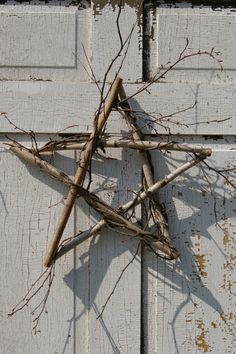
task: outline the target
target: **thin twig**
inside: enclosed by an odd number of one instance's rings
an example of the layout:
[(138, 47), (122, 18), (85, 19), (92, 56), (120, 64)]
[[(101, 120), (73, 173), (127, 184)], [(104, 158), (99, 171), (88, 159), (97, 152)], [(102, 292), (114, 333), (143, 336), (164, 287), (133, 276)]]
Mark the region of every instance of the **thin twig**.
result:
[(114, 293), (123, 275), (129, 266), (132, 264), (136, 257), (139, 252), (139, 249), (141, 245), (141, 242), (139, 242), (136, 250), (132, 258), (131, 259), (122, 270), (112, 290), (107, 298), (107, 299), (102, 307), (102, 309), (100, 313), (97, 317), (97, 319), (101, 318), (104, 312), (107, 305)]
[(33, 320), (34, 325), (32, 331), (36, 334), (39, 332), (38, 327), (40, 319), (44, 311), (46, 311), (47, 300), (48, 300), (53, 282), (55, 275), (55, 263), (53, 263), (50, 268), (47, 268), (34, 282), (30, 287), (25, 296), (21, 299), (19, 303), (17, 303), (8, 315), (10, 317), (27, 307), (32, 300), (47, 284), (47, 288), (46, 292), (43, 297), (31, 312), (32, 315), (34, 316), (37, 310), (40, 309), (36, 316)]

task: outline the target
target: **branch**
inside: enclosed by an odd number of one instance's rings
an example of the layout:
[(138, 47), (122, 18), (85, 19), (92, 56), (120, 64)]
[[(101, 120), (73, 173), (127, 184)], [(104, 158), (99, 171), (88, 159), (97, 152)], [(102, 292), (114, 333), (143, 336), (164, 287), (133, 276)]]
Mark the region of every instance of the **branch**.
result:
[[(169, 232), (167, 223), (165, 218), (162, 213), (162, 209), (160, 205), (156, 194), (153, 194), (151, 198), (151, 204), (153, 212), (155, 224), (159, 224), (160, 234), (164, 240), (168, 240), (169, 243), (171, 243), (171, 238)], [(153, 170), (151, 162), (151, 156), (148, 151), (139, 150), (139, 154), (141, 159), (143, 173), (148, 188), (152, 187), (155, 183), (153, 174)], [(125, 115), (127, 124), (132, 134), (133, 139), (134, 143), (138, 141), (139, 142), (144, 140), (143, 136), (136, 122), (137, 120), (136, 115), (126, 112)], [(121, 107), (129, 110), (130, 108), (128, 101), (125, 101), (127, 97), (123, 86), (121, 85), (120, 89), (119, 94), (121, 101), (124, 100), (124, 102)]]
[[(94, 125), (94, 130), (81, 153), (79, 165), (73, 182), (77, 185), (81, 185), (84, 181), (85, 176), (91, 162), (92, 156), (97, 146), (97, 142), (100, 135), (101, 134), (107, 119), (116, 101), (118, 92), (120, 86), (122, 81), (119, 77), (114, 82), (110, 91), (109, 96), (102, 112), (95, 118)], [(70, 215), (78, 192), (76, 188), (71, 187), (68, 194), (67, 198), (65, 202), (65, 206), (61, 216), (53, 238), (48, 247), (48, 249), (44, 259), (44, 266), (49, 267), (55, 255), (58, 246), (62, 236), (64, 230)]]
[[(176, 151), (197, 153), (201, 153), (210, 156), (213, 151), (209, 148), (203, 148), (202, 146), (194, 145), (183, 143), (177, 143), (172, 141), (164, 142), (147, 141), (139, 140), (125, 140), (127, 139), (116, 140), (112, 138), (107, 139), (103, 138), (99, 140), (98, 146), (106, 147), (111, 148), (128, 148), (142, 150), (155, 150)], [(52, 141), (44, 146), (38, 149), (39, 153), (42, 155), (46, 155), (53, 152), (57, 151), (70, 150), (82, 150), (85, 146), (86, 142), (82, 142), (76, 143), (76, 139), (72, 139), (68, 138), (69, 140), (63, 139), (63, 141)], [(76, 138), (81, 141), (81, 136), (80, 138)]]

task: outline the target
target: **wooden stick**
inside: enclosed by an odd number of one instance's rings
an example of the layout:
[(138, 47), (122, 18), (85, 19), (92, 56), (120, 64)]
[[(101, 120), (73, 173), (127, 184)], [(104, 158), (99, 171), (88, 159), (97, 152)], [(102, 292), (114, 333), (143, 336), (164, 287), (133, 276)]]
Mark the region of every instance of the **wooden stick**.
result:
[[(142, 150), (153, 150), (155, 149), (159, 150), (176, 151), (197, 153), (201, 153), (207, 155), (205, 156), (209, 156), (212, 154), (212, 150), (209, 148), (204, 148), (201, 146), (190, 144), (183, 143), (183, 144), (170, 141), (168, 142), (159, 142), (151, 141), (143, 140), (145, 141), (137, 140), (128, 140), (124, 139), (118, 140), (112, 139), (114, 138), (106, 139), (103, 138), (99, 141), (103, 147), (114, 148), (128, 148)], [(40, 155), (46, 155), (50, 154), (55, 151), (72, 150), (82, 150), (85, 146), (86, 142), (75, 143), (75, 142), (71, 143), (70, 141), (64, 141), (60, 144), (59, 140), (58, 142), (52, 142), (46, 146), (39, 148)]]
[(66, 173), (58, 169), (46, 161), (45, 161), (38, 156), (34, 155), (30, 150), (20, 144), (16, 142), (12, 144), (9, 144), (9, 150), (11, 151), (19, 157), (32, 165), (39, 168), (41, 170), (52, 177), (62, 182), (66, 185), (70, 187), (73, 182)]
[[(134, 113), (129, 113), (131, 112), (129, 102), (128, 104), (126, 93), (122, 84), (119, 91), (120, 100), (124, 102), (121, 106), (124, 110), (124, 112), (127, 124), (131, 132), (133, 137), (134, 143), (139, 142), (145, 140), (137, 124), (137, 119)], [(151, 202), (154, 219), (154, 222), (159, 225), (160, 235), (171, 244), (172, 242), (167, 223), (162, 211), (161, 205), (159, 203), (158, 198), (156, 193), (154, 193), (151, 198)], [(149, 152), (145, 151), (139, 150), (139, 154), (141, 159), (142, 164), (142, 168), (146, 184), (148, 188), (152, 187), (155, 183), (153, 174), (153, 170), (151, 162), (151, 156)]]
[[(162, 188), (179, 176), (181, 174), (185, 172), (192, 167), (196, 165), (206, 158), (206, 155), (201, 155), (197, 157), (179, 167), (166, 176), (161, 180), (157, 182), (150, 188), (149, 188), (133, 201), (127, 203), (119, 208), (121, 210), (125, 212), (134, 206), (138, 205), (148, 197), (150, 197), (152, 193), (155, 193)], [(55, 259), (57, 259), (68, 252), (79, 244), (100, 231), (106, 224), (104, 220), (102, 220), (96, 224), (89, 230), (82, 233), (64, 245), (55, 256)], [(178, 258), (178, 252), (176, 256), (172, 258)]]
[[(116, 78), (112, 86), (106, 103), (103, 110), (95, 120), (94, 122), (95, 126), (94, 132), (90, 136), (90, 137), (81, 153), (80, 157), (79, 166), (75, 175), (74, 182), (77, 185), (81, 185), (84, 181), (86, 173), (89, 167), (91, 162), (92, 156), (97, 146), (97, 142), (103, 129), (107, 119), (113, 107), (116, 102), (119, 89), (122, 82), (122, 78)], [(61, 216), (53, 238), (48, 247), (47, 252), (44, 258), (43, 266), (49, 267), (51, 264), (56, 252), (58, 246), (72, 209), (77, 195), (77, 189), (72, 186), (69, 191), (65, 204), (64, 209)]]
[[(80, 196), (84, 198), (87, 203), (104, 217), (104, 219), (102, 222), (101, 227), (107, 223), (113, 226), (117, 226), (125, 228), (129, 230), (136, 236), (143, 239), (144, 241), (152, 246), (157, 253), (160, 249), (164, 253), (171, 259), (176, 258), (176, 254), (175, 249), (166, 243), (162, 239), (158, 239), (157, 235), (143, 230), (138, 227), (125, 218), (125, 217), (94, 195), (82, 187), (74, 184), (67, 174), (59, 170), (49, 163), (43, 160), (38, 156), (36, 156), (22, 145), (16, 143), (11, 145), (10, 146), (10, 150), (16, 154), (19, 157), (23, 159), (32, 165), (38, 167), (46, 173), (62, 182), (67, 186), (76, 188), (77, 192)], [(95, 232), (96, 228), (92, 231)]]
[(137, 205), (143, 202), (146, 198), (150, 197), (159, 190), (175, 179), (177, 177), (186, 171), (205, 159), (207, 155), (199, 155), (189, 161), (176, 169), (166, 176), (160, 180), (156, 182), (149, 188), (145, 191), (140, 194), (136, 199), (127, 203), (120, 208), (119, 209), (123, 211), (124, 211), (128, 210)]

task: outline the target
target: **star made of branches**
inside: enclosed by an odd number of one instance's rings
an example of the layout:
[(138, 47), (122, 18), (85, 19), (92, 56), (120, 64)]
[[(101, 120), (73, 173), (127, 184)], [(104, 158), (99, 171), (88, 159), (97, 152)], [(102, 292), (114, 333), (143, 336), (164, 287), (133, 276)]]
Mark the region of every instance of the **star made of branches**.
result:
[[(169, 231), (167, 221), (157, 197), (157, 192), (181, 174), (188, 170), (211, 155), (211, 150), (205, 148), (183, 144), (179, 144), (171, 142), (157, 142), (145, 141), (141, 131), (137, 123), (137, 116), (131, 109), (122, 83), (122, 79), (117, 77), (114, 81), (110, 88), (108, 97), (100, 106), (94, 120), (94, 130), (85, 142), (78, 142), (77, 136), (59, 141), (51, 141), (39, 149), (36, 143), (35, 148), (29, 149), (16, 142), (10, 143), (10, 150), (18, 156), (62, 182), (70, 188), (54, 235), (49, 245), (44, 258), (44, 266), (48, 267), (59, 258), (77, 245), (91, 236), (99, 232), (103, 227), (108, 226), (118, 230), (126, 231), (134, 237), (140, 238), (154, 253), (166, 259), (176, 259), (180, 254), (173, 245)], [(105, 147), (108, 146), (120, 147), (124, 146), (139, 150), (140, 157), (145, 183), (145, 188), (141, 193), (137, 194), (136, 198), (120, 206), (116, 210), (88, 190), (83, 187), (84, 182), (87, 172), (90, 168), (93, 155), (97, 149), (101, 145)], [(76, 199), (79, 195), (81, 197), (103, 217), (92, 229), (80, 233), (65, 243), (60, 244), (63, 233)], [(151, 157), (148, 150), (155, 148), (161, 150), (176, 150), (186, 152), (191, 152), (194, 154), (192, 159), (158, 181), (154, 180), (152, 168)], [(77, 149), (81, 149), (78, 168), (73, 180), (64, 172), (59, 170), (54, 166), (42, 159), (43, 153), (50, 151), (72, 149)], [(105, 125), (110, 113), (115, 108), (119, 110), (127, 123), (131, 137), (131, 141), (125, 140), (121, 141), (107, 140), (102, 139)], [(138, 205), (144, 202), (148, 198), (150, 202), (150, 206), (155, 223), (158, 227), (158, 232), (154, 233), (143, 229), (136, 224), (131, 222), (126, 216), (127, 212), (133, 209)]]

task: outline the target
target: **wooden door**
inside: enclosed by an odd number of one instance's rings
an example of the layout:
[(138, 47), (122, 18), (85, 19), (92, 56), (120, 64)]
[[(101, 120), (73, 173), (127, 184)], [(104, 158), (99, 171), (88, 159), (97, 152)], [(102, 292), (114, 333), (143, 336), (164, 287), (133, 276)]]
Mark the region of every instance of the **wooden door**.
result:
[[(206, 166), (194, 168), (163, 191), (160, 196), (166, 207), (170, 229), (176, 245), (180, 252), (180, 259), (175, 263), (158, 260), (150, 254), (145, 254), (143, 262), (145, 281), (143, 285), (145, 322), (144, 331), (145, 353), (233, 353), (235, 349), (235, 230), (235, 190), (227, 180)], [(194, 105), (193, 108), (170, 117), (171, 124), (163, 118), (162, 123), (170, 128), (172, 140), (203, 144), (212, 148), (213, 152), (209, 160), (210, 166), (222, 171), (235, 167), (235, 68), (234, 52), (236, 40), (231, 38), (236, 24), (234, 12), (229, 10), (214, 10), (210, 7), (202, 8), (191, 8), (188, 3), (175, 7), (148, 7), (147, 18), (150, 40), (147, 45), (150, 52), (146, 75), (152, 78), (160, 67), (169, 61), (173, 63), (178, 59), (188, 40), (189, 44), (186, 53), (214, 50), (221, 53), (217, 58), (222, 59), (223, 72), (217, 61), (206, 55), (191, 58), (182, 62), (166, 75), (162, 82), (151, 86), (149, 97), (142, 106), (157, 114), (168, 115)], [(172, 153), (165, 156), (153, 156), (157, 176), (161, 177), (168, 171), (189, 158), (181, 153)], [(228, 175), (230, 181), (234, 181), (235, 171)], [(158, 132), (166, 133), (162, 126), (158, 126)]]
[[(234, 275), (235, 269), (234, 237), (235, 229), (235, 198), (233, 189), (213, 171), (196, 167), (167, 187), (160, 195), (165, 207), (174, 241), (181, 254), (180, 259), (174, 262), (159, 260), (146, 250), (139, 254), (124, 274), (108, 304), (102, 318), (97, 319), (107, 298), (113, 289), (123, 269), (132, 258), (137, 248), (137, 241), (105, 229), (98, 235), (80, 245), (57, 262), (55, 278), (47, 306), (47, 312), (41, 318), (39, 326), (41, 332), (34, 336), (31, 332), (33, 325), (31, 311), (38, 302), (38, 297), (27, 309), (8, 319), (7, 314), (24, 295), (43, 269), (42, 260), (48, 242), (54, 231), (67, 189), (14, 156), (3, 143), (13, 138), (30, 146), (30, 137), (22, 131), (18, 132), (2, 115), (0, 129), (1, 213), (1, 331), (0, 340), (2, 353), (30, 354), (35, 353), (149, 353), (166, 354), (172, 353), (233, 352), (235, 317)], [(0, 40), (3, 50), (0, 59), (0, 108), (14, 124), (26, 131), (32, 130), (36, 134), (38, 144), (43, 144), (59, 131), (63, 133), (89, 133), (93, 127), (93, 119), (100, 97), (96, 86), (88, 75), (91, 64), (97, 80), (102, 80), (109, 64), (121, 46), (116, 22), (119, 11), (117, 4), (99, 1), (92, 4), (77, 2), (70, 5), (65, 1), (59, 5), (55, 3), (32, 5), (21, 4), (0, 6), (1, 24)], [(122, 8), (119, 20), (123, 39), (130, 33), (133, 23), (137, 22), (120, 75), (124, 80), (128, 94), (134, 93), (140, 86), (142, 80), (152, 77), (160, 65), (176, 58), (189, 37), (191, 51), (216, 49), (222, 52), (224, 72), (220, 72), (218, 64), (207, 57), (198, 57), (185, 62), (166, 76), (163, 83), (155, 84), (132, 101), (133, 106), (144, 111), (165, 115), (190, 107), (197, 99), (197, 105), (176, 117), (177, 124), (168, 123), (174, 141), (206, 144), (214, 150), (211, 161), (220, 171), (235, 166), (235, 138), (234, 39), (235, 15), (227, 10), (216, 12), (211, 9), (165, 9), (146, 6), (140, 11), (137, 2), (127, 2)], [(130, 199), (142, 184), (142, 174), (137, 153), (132, 150), (115, 149), (107, 151), (108, 160), (98, 156), (93, 160), (91, 189), (114, 207)], [(99, 217), (83, 201), (78, 200), (65, 231), (66, 238), (92, 226)], [(157, 179), (162, 177), (189, 157), (181, 153), (161, 154), (153, 152), (152, 157)], [(75, 151), (54, 154), (52, 162), (58, 167), (73, 176), (77, 165), (78, 155)], [(106, 133), (121, 135), (128, 131), (126, 125), (118, 113), (112, 112)], [(156, 138), (157, 131), (149, 125), (145, 130), (146, 138)], [(106, 79), (111, 81), (121, 61), (121, 56)], [(166, 135), (167, 130), (158, 125), (158, 133)], [(213, 121), (233, 117), (223, 123)]]
[[(140, 352), (141, 290), (140, 254), (126, 272), (110, 301), (102, 318), (97, 319), (122, 270), (132, 258), (137, 246), (137, 241), (108, 230), (103, 231), (63, 257), (57, 264), (55, 280), (46, 309), (38, 328), (41, 332), (35, 335), (31, 332), (34, 316), (30, 314), (44, 294), (44, 289), (26, 309), (9, 318), (8, 314), (16, 303), (22, 298), (43, 269), (42, 260), (48, 242), (52, 237), (68, 189), (12, 155), (4, 144), (13, 138), (30, 147), (30, 138), (24, 131), (32, 130), (36, 135), (38, 144), (46, 143), (56, 132), (67, 133), (89, 133), (93, 128), (93, 119), (100, 100), (100, 93), (87, 74), (91, 64), (97, 79), (102, 81), (111, 59), (117, 54), (120, 44), (116, 26), (117, 8), (96, 5), (70, 6), (66, 3), (58, 6), (52, 4), (40, 6), (22, 4), (13, 6), (5, 5), (0, 7), (1, 27), (0, 39), (2, 51), (0, 74), (1, 78), (0, 101), (1, 110), (21, 131), (15, 129), (2, 115), (0, 128), (1, 134), (1, 243), (2, 247), (1, 268), (1, 353), (17, 354), (48, 353), (83, 353)], [(141, 173), (136, 153), (129, 150), (120, 150), (107, 151), (107, 158), (97, 156), (92, 163), (92, 190), (113, 206), (117, 206), (133, 197), (133, 192), (141, 187)], [(126, 82), (141, 82), (142, 58), (140, 44), (141, 38), (140, 27), (136, 26), (132, 39), (131, 48), (120, 74)], [(65, 237), (70, 237), (79, 231), (89, 229), (100, 218), (84, 203), (78, 200), (65, 231)], [(78, 156), (76, 152), (57, 153), (50, 161), (73, 177), (77, 164)], [(132, 25), (137, 19), (136, 9), (127, 6), (122, 11), (121, 21), (122, 35), (127, 36), (131, 28), (123, 25), (130, 20)], [(119, 115), (112, 112), (107, 132), (118, 133), (127, 128)], [(111, 81), (120, 64), (116, 63), (107, 80)], [(86, 55), (90, 61), (88, 66)]]

